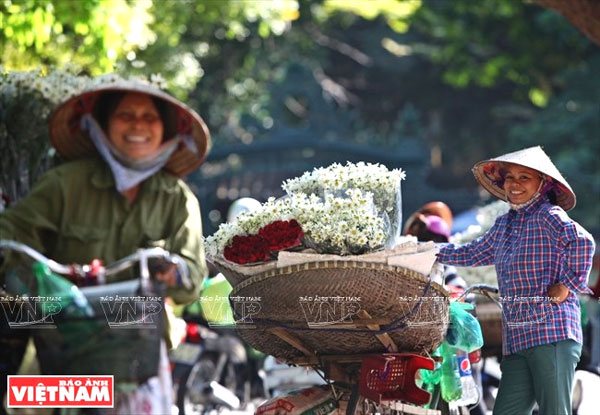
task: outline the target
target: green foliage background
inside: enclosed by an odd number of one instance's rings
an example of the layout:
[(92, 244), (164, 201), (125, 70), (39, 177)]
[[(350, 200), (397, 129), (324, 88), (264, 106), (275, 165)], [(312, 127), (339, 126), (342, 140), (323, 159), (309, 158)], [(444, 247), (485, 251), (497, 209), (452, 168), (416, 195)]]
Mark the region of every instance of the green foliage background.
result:
[[(228, 0), (183, 1), (117, 0), (0, 0), (0, 43), (3, 71), (41, 69), (43, 73), (59, 68), (93, 76), (114, 72), (125, 76), (161, 74), (172, 92), (187, 102), (205, 118), (213, 134), (215, 147), (277, 139), (276, 131), (283, 126), (310, 129), (326, 123), (343, 139), (371, 142), (399, 140), (399, 131), (409, 129), (432, 154), (427, 183), (440, 188), (475, 188), (470, 168), (478, 160), (532, 145), (543, 145), (575, 189), (579, 202), (571, 216), (600, 235), (600, 108), (597, 75), (600, 71), (600, 49), (558, 14), (527, 2), (508, 0), (454, 1), (386, 0), (250, 1)], [(26, 114), (41, 121), (46, 114), (30, 108)], [(1, 110), (8, 115), (10, 101), (3, 100)], [(3, 161), (10, 156), (3, 152)]]

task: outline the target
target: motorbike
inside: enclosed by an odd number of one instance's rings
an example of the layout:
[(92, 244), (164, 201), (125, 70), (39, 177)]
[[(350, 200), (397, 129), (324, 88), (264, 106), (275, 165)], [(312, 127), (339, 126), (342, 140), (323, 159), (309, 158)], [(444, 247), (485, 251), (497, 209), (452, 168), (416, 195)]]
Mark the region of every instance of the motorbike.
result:
[(202, 414), (223, 409), (252, 411), (265, 400), (292, 390), (314, 385), (321, 385), (325, 383), (321, 375), (313, 370), (297, 366), (292, 366), (279, 362), (272, 356), (267, 356), (247, 345), (235, 332), (235, 324), (227, 296), (232, 289), (220, 273), (208, 280), (202, 290), (200, 300), (186, 307), (182, 316), (186, 328), (184, 338), (170, 354), (172, 365), (172, 377), (179, 414)]
[(246, 369), (249, 362), (245, 346), (240, 339), (230, 333), (218, 332), (194, 321), (186, 321), (186, 332), (184, 340), (170, 353), (173, 366), (173, 381), (176, 392), (176, 402), (180, 414), (203, 414), (224, 408), (231, 409), (240, 409), (249, 402), (249, 397), (246, 391)]
[(186, 307), (182, 316), (186, 326), (184, 338), (170, 354), (173, 368), (172, 374), (177, 406), (180, 414), (203, 414), (224, 409), (234, 410), (239, 409), (251, 410), (254, 405), (261, 402), (269, 396), (264, 386), (265, 376), (262, 366), (265, 356), (245, 344), (235, 333), (233, 320), (229, 320), (229, 306), (226, 295), (230, 289), (223, 285), (224, 280), (217, 276), (208, 281), (203, 288), (200, 300)]

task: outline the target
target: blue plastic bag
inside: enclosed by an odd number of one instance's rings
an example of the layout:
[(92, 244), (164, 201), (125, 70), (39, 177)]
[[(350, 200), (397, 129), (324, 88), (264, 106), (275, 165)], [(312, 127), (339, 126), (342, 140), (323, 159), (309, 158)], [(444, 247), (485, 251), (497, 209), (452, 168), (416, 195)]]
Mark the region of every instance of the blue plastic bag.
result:
[(468, 353), (481, 348), (483, 345), (483, 338), (480, 325), (476, 318), (466, 310), (474, 309), (472, 304), (461, 302), (450, 302), (450, 324), (446, 336), (446, 340), (449, 345), (462, 350)]

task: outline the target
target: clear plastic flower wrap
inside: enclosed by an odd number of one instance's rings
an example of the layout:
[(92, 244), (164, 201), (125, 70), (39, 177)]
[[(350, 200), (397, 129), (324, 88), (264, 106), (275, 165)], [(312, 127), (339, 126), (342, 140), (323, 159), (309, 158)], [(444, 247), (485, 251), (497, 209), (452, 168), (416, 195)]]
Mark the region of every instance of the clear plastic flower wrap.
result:
[(289, 195), (301, 193), (308, 195), (314, 194), (324, 199), (331, 194), (338, 196), (348, 190), (357, 189), (364, 193), (370, 193), (378, 216), (383, 220), (386, 234), (384, 245), (386, 249), (390, 249), (397, 245), (401, 234), (402, 212), (401, 182), (405, 177), (405, 172), (400, 169), (389, 170), (383, 165), (360, 162), (355, 164), (349, 162), (345, 165), (335, 163), (325, 168), (317, 168), (310, 172), (306, 172), (302, 176), (285, 181), (282, 187)]
[[(240, 214), (235, 221), (221, 224), (217, 232), (205, 239), (205, 247), (208, 257), (221, 258), (240, 264), (255, 263), (270, 259), (275, 247), (268, 241), (273, 239), (271, 235), (276, 232), (275, 228), (288, 234), (290, 230), (295, 229), (297, 233), (290, 238), (301, 243), (302, 235), (302, 229), (297, 230), (295, 218), (291, 209), (291, 201), (282, 199), (276, 200), (272, 197), (256, 211)], [(279, 242), (274, 245), (284, 246)]]
[(385, 221), (377, 213), (372, 194), (358, 189), (346, 189), (332, 193), (328, 193), (322, 198), (313, 194), (295, 193), (290, 196), (291, 207), (304, 232), (304, 245), (319, 253), (344, 255), (353, 254), (361, 254), (383, 248), (385, 241), (386, 232)]
[(298, 193), (276, 200), (271, 198), (257, 211), (240, 215), (235, 222), (222, 224), (217, 232), (205, 240), (208, 256), (222, 258), (241, 264), (254, 263), (268, 260), (276, 251), (302, 246), (313, 249), (318, 253), (341, 254), (360, 254), (383, 248), (387, 234), (385, 221), (378, 215), (371, 193), (364, 193), (357, 189), (340, 190), (336, 195), (331, 193), (322, 198), (313, 194)]
[(241, 264), (249, 264), (266, 261), (274, 257), (277, 251), (295, 249), (302, 247), (311, 248), (321, 254), (356, 255), (375, 251), (384, 248), (391, 249), (399, 243), (401, 232), (401, 194), (400, 183), (405, 177), (403, 170), (390, 170), (379, 164), (349, 163), (344, 166), (337, 164), (315, 170), (300, 177), (284, 182), (283, 187), (289, 195), (279, 199), (270, 199), (256, 211), (240, 215), (235, 222), (222, 224), (217, 232), (206, 239), (206, 250), (209, 256)]

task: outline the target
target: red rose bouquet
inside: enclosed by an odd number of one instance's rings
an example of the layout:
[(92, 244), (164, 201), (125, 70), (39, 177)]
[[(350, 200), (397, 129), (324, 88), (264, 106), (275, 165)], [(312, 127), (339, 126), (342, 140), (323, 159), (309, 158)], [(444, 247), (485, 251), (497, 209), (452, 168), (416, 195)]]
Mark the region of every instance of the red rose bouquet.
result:
[(293, 219), (288, 221), (277, 220), (259, 229), (258, 235), (238, 236), (234, 236), (231, 241), (230, 245), (226, 246), (223, 253), (225, 258), (230, 261), (240, 264), (246, 264), (270, 260), (274, 252), (302, 245), (303, 232), (301, 227), (297, 221)]
[(274, 252), (295, 247), (301, 245), (302, 241), (303, 233), (301, 226), (295, 219), (284, 221), (279, 220), (265, 226), (260, 229), (258, 235), (262, 237), (266, 242), (270, 252)]
[(260, 235), (250, 235), (246, 236), (234, 236), (230, 245), (224, 249), (224, 257), (228, 260), (239, 264), (243, 264), (266, 261), (271, 259), (266, 241)]

